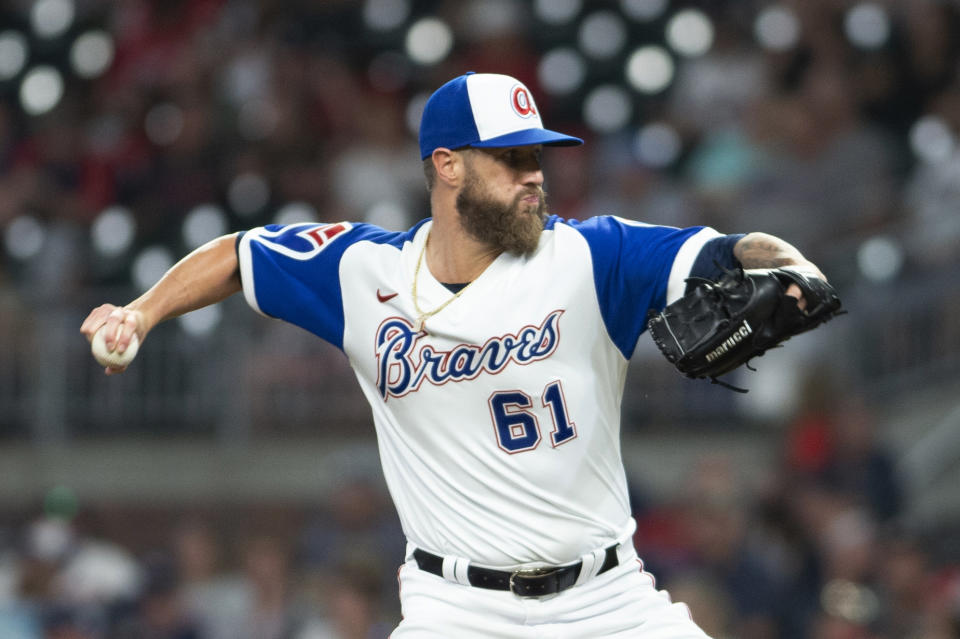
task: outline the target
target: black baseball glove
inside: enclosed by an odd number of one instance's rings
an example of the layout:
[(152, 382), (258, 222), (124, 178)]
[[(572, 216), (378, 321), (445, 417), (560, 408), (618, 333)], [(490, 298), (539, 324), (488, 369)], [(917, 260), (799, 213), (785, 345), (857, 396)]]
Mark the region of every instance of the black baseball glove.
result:
[[(841, 313), (839, 297), (832, 286), (812, 273), (793, 267), (728, 271), (718, 282), (690, 277), (686, 294), (659, 313), (651, 312), (647, 324), (654, 341), (667, 358), (682, 373), (692, 378), (709, 378), (714, 382), (745, 392), (716, 379), (797, 334), (810, 330)], [(790, 284), (798, 284), (806, 303), (804, 311), (798, 307), (796, 298), (785, 294)]]

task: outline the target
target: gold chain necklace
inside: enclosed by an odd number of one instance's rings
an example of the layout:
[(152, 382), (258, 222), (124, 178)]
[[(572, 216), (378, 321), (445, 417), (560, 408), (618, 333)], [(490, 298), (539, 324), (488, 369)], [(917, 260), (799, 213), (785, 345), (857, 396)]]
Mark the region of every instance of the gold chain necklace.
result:
[(428, 234), (420, 253), (415, 268), (412, 287), (412, 297), (414, 306), (418, 316), (413, 330), (417, 333), (422, 331), (426, 320), (438, 313), (462, 295), (472, 284), (474, 280), (455, 293), (443, 303), (430, 311), (424, 311), (420, 306), (418, 302), (418, 282), (419, 274), (429, 239)]

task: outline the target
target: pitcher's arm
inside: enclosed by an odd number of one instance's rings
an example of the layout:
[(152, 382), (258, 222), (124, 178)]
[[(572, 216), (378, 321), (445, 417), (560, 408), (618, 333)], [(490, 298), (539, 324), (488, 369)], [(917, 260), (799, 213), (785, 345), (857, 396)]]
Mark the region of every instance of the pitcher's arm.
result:
[[(211, 241), (190, 253), (172, 267), (146, 293), (124, 306), (104, 304), (92, 310), (81, 326), (81, 331), (90, 341), (101, 326), (106, 326), (104, 338), (108, 350), (122, 352), (128, 347), (132, 335), (136, 333), (141, 344), (151, 329), (161, 322), (221, 301), (241, 290), (238, 262), (235, 250), (236, 234), (229, 234)], [(123, 368), (107, 368), (107, 374), (122, 372)]]

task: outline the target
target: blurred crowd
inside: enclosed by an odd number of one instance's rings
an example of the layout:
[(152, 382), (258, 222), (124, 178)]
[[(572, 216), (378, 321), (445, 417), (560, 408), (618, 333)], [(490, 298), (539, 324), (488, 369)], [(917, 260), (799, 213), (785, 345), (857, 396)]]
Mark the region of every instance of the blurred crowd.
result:
[[(16, 82), (0, 83), (0, 228), (27, 214), (46, 230), (43, 250), (20, 261), (8, 242), (5, 282), (24, 290), (70, 291), (71, 287), (128, 281), (136, 248), (161, 244), (177, 255), (192, 247), (183, 238), (183, 219), (198, 205), (216, 205), (228, 216), (222, 232), (270, 222), (283, 207), (296, 204), (291, 214), (326, 220), (366, 220), (401, 229), (428, 214), (415, 144), (416, 123), (423, 96), (442, 82), (469, 69), (510, 73), (533, 87), (548, 124), (585, 136), (587, 147), (547, 154), (547, 186), (553, 211), (568, 218), (607, 213), (673, 225), (709, 223), (725, 232), (763, 230), (784, 236), (832, 268), (840, 279), (860, 278), (856, 254), (865, 240), (881, 236), (881, 248), (863, 255), (867, 277), (894, 278), (901, 268), (955, 263), (960, 227), (953, 205), (957, 189), (960, 83), (957, 70), (960, 17), (956, 4), (948, 1), (880, 2), (888, 22), (882, 41), (851, 42), (852, 0), (784, 1), (795, 23), (795, 42), (760, 46), (757, 24), (764, 2), (602, 2), (583, 7), (579, 13), (609, 12), (635, 5), (666, 6), (660, 22), (631, 23), (619, 58), (587, 62), (581, 87), (556, 92), (541, 63), (546, 52), (578, 42), (578, 20), (550, 25), (531, 10), (550, 3), (507, 0), (396, 2), (348, 0), (279, 3), (249, 0), (77, 2), (76, 30), (97, 26), (113, 36), (114, 55), (109, 69), (97, 79), (68, 78), (62, 100), (48, 114), (28, 115), (19, 107)], [(651, 96), (634, 92), (624, 125), (612, 131), (585, 120), (587, 92), (601, 84), (626, 86), (621, 63), (632, 46), (663, 41), (664, 22), (672, 10), (700, 5), (712, 21), (713, 41), (706, 55), (678, 58), (674, 82)], [(439, 15), (453, 30), (450, 54), (434, 64), (419, 64), (404, 55), (404, 27), (420, 15)], [(90, 227), (104, 210), (119, 204), (135, 218), (135, 244), (125, 255), (98, 255), (89, 246)], [(376, 8), (407, 7), (408, 19), (385, 32), (368, 25)], [(50, 62), (66, 64), (67, 46), (43, 41), (35, 46)], [(11, 25), (25, 24), (26, 9), (8, 8), (3, 15)]]
[(750, 483), (732, 461), (721, 456), (705, 456), (691, 470), (677, 498), (638, 512), (637, 545), (646, 565), (677, 601), (688, 603), (695, 618), (713, 638), (882, 639), (904, 638), (945, 639), (960, 636), (960, 605), (956, 564), (945, 560), (937, 542), (917, 534), (903, 521), (903, 491), (891, 455), (876, 439), (872, 414), (861, 398), (853, 397), (825, 406), (809, 406), (789, 424), (772, 474), (756, 485)]
[[(58, 39), (31, 38), (31, 52), (41, 63), (68, 68), (69, 38), (87, 29), (101, 29), (112, 38), (111, 64), (96, 78), (66, 77), (62, 99), (46, 114), (26, 113), (16, 78), (0, 83), (0, 328), (11, 335), (35, 325), (56, 333), (72, 331), (73, 316), (50, 320), (52, 311), (85, 307), (90, 297), (129, 300), (155, 281), (178, 257), (218, 234), (277, 221), (367, 221), (402, 230), (429, 213), (415, 137), (420, 107), (431, 90), (467, 69), (511, 73), (532, 87), (547, 125), (585, 137), (586, 146), (545, 153), (546, 188), (551, 211), (568, 218), (610, 213), (657, 224), (710, 224), (722, 232), (764, 231), (786, 238), (823, 268), (849, 305), (872, 300), (885, 310), (861, 307), (863, 348), (849, 347), (859, 375), (912, 363), (909, 357), (960, 360), (953, 278), (960, 265), (960, 217), (956, 213), (960, 166), (960, 10), (954, 1), (868, 2), (840, 0), (693, 2), (674, 0), (533, 1), (349, 0), (281, 3), (251, 0), (43, 1), (75, 5), (72, 29)], [(653, 43), (664, 47), (670, 16), (694, 6), (710, 19), (711, 45), (702, 55), (673, 54), (676, 75), (659, 92), (634, 91), (624, 65), (632, 49)], [(412, 24), (430, 15), (450, 27), (450, 51), (430, 64), (411, 58)], [(612, 56), (600, 60), (587, 51), (585, 24), (598, 16), (621, 25), (624, 40)], [(547, 58), (583, 49), (580, 83), (559, 90)], [(30, 33), (27, 14), (37, 0), (0, 11), (11, 29)], [(213, 312), (184, 327), (205, 336), (234, 319)], [(264, 385), (283, 386), (294, 366), (260, 367)], [(899, 348), (875, 354), (873, 345), (893, 336), (906, 335)], [(0, 379), (17, 380), (18, 366), (0, 364)], [(560, 7), (573, 7), (565, 21), (553, 20)], [(890, 306), (912, 313), (894, 319)], [(657, 6), (660, 17), (638, 19)]]
[(7, 639), (384, 639), (397, 623), (396, 570), (402, 560), (405, 544), (395, 513), (380, 482), (357, 478), (343, 484), (329, 503), (312, 511), (296, 506), (227, 504), (189, 512), (176, 508), (95, 507), (78, 510), (72, 494), (62, 486), (51, 492), (42, 514), (28, 513), (20, 526), (5, 529), (0, 555), (0, 637)]
[[(0, 531), (0, 637), (7, 639), (384, 639), (399, 620), (397, 570), (405, 553), (405, 540), (381, 479), (359, 475), (346, 478), (319, 504), (209, 504), (190, 507), (85, 504), (63, 486), (52, 490), (42, 508), (23, 513)], [(856, 395), (837, 402), (833, 391), (811, 384), (808, 404), (788, 423), (769, 472), (750, 478), (729, 457), (711, 452), (695, 462), (674, 494), (654, 496), (642, 481), (632, 480), (633, 509), (638, 525), (635, 542), (646, 569), (674, 600), (687, 603), (695, 620), (715, 639), (960, 639), (960, 558), (949, 534), (918, 530), (905, 519), (904, 488), (889, 451), (877, 438), (873, 411)]]

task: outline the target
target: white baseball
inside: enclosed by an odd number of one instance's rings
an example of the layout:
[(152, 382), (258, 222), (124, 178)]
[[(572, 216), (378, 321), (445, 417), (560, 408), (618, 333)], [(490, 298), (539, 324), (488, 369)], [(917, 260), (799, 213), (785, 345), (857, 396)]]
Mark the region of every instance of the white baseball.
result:
[(98, 363), (106, 367), (121, 368), (127, 367), (135, 357), (138, 351), (139, 345), (139, 340), (136, 334), (133, 334), (125, 351), (120, 353), (115, 350), (111, 351), (107, 350), (104, 335), (105, 326), (97, 330), (91, 342), (91, 352)]

